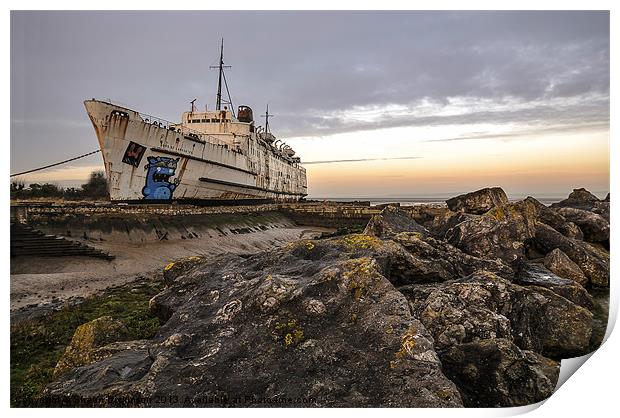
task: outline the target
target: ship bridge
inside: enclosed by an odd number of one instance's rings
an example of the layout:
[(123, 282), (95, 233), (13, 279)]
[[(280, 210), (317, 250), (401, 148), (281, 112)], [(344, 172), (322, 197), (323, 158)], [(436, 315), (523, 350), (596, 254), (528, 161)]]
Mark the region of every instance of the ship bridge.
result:
[[(204, 111), (205, 112), (192, 111), (184, 112), (182, 115), (181, 124), (185, 127), (201, 133), (212, 135), (222, 134), (249, 135), (254, 131), (254, 122), (250, 119), (245, 119), (241, 120), (235, 117), (231, 111), (226, 108), (224, 110)], [(246, 105), (242, 107), (249, 109)]]

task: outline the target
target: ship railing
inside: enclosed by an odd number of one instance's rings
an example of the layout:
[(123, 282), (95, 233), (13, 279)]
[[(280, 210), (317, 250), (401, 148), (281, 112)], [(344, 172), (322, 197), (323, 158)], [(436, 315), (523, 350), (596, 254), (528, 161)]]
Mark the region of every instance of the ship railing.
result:
[(211, 135), (200, 132), (190, 128), (186, 127), (181, 124), (173, 122), (154, 116), (139, 112), (137, 112), (144, 122), (145, 123), (154, 125), (164, 129), (173, 130), (181, 133), (181, 134), (196, 138), (204, 142), (208, 142), (223, 145), (229, 145), (224, 141)]
[(174, 123), (161, 118), (139, 112), (138, 112), (140, 116), (143, 120), (146, 124), (147, 123), (167, 129), (171, 128)]

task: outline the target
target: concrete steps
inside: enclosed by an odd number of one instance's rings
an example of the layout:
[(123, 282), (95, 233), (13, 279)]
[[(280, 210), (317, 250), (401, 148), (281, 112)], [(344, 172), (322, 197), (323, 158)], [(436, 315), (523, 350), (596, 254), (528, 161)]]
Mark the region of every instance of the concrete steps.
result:
[(114, 256), (93, 247), (55, 235), (48, 235), (27, 225), (19, 223), (11, 223), (10, 227), (11, 231), (11, 257), (22, 256), (45, 256), (49, 257), (72, 256), (85, 256), (101, 258), (111, 260)]

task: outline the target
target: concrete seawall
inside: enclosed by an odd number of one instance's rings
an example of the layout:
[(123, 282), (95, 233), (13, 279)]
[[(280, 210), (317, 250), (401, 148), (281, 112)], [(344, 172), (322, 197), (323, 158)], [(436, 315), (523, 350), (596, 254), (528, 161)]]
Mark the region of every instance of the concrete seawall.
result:
[(275, 205), (223, 208), (200, 208), (185, 206), (151, 206), (41, 205), (12, 208), (12, 221), (19, 221), (45, 233), (60, 236), (96, 248), (115, 257), (111, 261), (90, 257), (65, 255), (61, 257), (19, 256), (11, 258), (11, 318), (26, 318), (33, 312), (38, 315), (61, 306), (66, 300), (88, 296), (114, 286), (118, 286), (142, 278), (155, 277), (169, 263), (184, 257), (195, 256), (210, 258), (225, 254), (251, 254), (275, 248), (301, 238), (313, 238), (334, 229), (312, 226), (299, 226)]
[[(271, 204), (247, 206), (201, 207), (186, 205), (32, 205), (14, 205), (11, 209), (12, 219), (30, 225), (48, 233), (79, 240), (100, 241), (150, 242), (182, 239), (193, 239), (203, 235), (216, 236), (225, 236), (229, 234), (241, 234), (276, 228), (299, 226), (306, 226), (335, 229), (340, 228), (363, 229), (372, 216), (381, 212), (384, 207), (355, 204), (323, 203)], [(422, 205), (404, 207), (416, 220), (422, 223), (447, 210), (446, 207)]]

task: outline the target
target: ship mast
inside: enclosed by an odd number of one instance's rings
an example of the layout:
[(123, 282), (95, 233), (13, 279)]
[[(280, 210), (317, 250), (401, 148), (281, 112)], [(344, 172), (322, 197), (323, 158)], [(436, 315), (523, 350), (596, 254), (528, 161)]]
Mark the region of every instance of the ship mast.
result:
[(266, 112), (264, 115), (260, 115), (265, 118), (265, 133), (269, 133), (269, 121), (268, 123), (269, 117), (275, 116), (273, 114), (269, 114), (269, 109), (268, 104), (267, 102)]
[(234, 116), (234, 111), (232, 108), (232, 100), (231, 100), (226, 79), (224, 72), (224, 68), (231, 68), (231, 65), (224, 65), (223, 54), (223, 37), (221, 40), (221, 46), (219, 64), (216, 66), (210, 66), (211, 69), (219, 69), (218, 86), (216, 105), (216, 110), (221, 111), (222, 102), (222, 80), (224, 83), (228, 97), (227, 105), (229, 103)]

